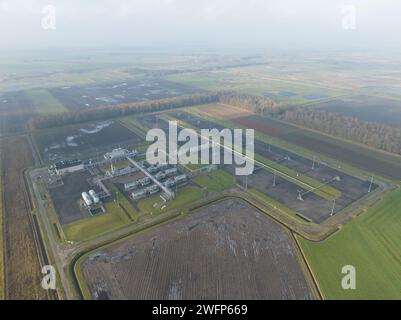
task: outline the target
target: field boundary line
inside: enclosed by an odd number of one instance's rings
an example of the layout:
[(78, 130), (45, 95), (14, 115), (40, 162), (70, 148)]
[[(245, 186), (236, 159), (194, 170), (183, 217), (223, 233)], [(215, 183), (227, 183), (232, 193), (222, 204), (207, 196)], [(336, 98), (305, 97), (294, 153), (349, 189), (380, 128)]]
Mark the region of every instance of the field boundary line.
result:
[(6, 259), (5, 250), (5, 235), (4, 231), (5, 229), (4, 218), (5, 214), (4, 209), (4, 198), (5, 200), (3, 189), (4, 191), (3, 180), (3, 176), (2, 155), (2, 142), (0, 139), (0, 222), (1, 226), (0, 230), (1, 244), (0, 252), (1, 256), (1, 265), (0, 288), (0, 300), (5, 299), (6, 294), (5, 287), (6, 289), (5, 276), (6, 278), (5, 269), (5, 257)]
[(290, 231), (297, 248), (307, 269), (312, 281), (319, 296), (320, 300), (326, 300), (315, 275), (312, 268), (309, 263), (303, 250), (299, 243), (296, 235), (291, 231)]

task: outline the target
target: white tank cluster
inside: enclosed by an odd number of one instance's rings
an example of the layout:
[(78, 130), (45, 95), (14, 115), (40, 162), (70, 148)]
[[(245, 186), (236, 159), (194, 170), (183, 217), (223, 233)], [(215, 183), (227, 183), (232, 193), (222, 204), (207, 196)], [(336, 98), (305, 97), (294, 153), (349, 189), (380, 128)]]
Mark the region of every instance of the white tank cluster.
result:
[(90, 189), (89, 194), (87, 192), (83, 192), (81, 195), (84, 202), (87, 206), (91, 206), (93, 204), (97, 204), (101, 201), (100, 200), (95, 191)]
[(87, 206), (93, 205), (92, 204), (92, 200), (90, 196), (89, 196), (87, 192), (84, 192), (81, 194), (84, 201)]
[(94, 190), (90, 190), (89, 193), (89, 194), (93, 200), (94, 203), (97, 204), (101, 201), (100, 200), (98, 196), (97, 195)]

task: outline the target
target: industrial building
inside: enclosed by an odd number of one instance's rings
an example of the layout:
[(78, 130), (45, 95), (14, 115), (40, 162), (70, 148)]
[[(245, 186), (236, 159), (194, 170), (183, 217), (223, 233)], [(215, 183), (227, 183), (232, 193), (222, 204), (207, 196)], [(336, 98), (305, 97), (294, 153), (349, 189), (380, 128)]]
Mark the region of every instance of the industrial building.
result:
[(52, 174), (63, 175), (83, 170), (84, 169), (84, 165), (82, 161), (77, 159), (73, 159), (75, 160), (66, 160), (58, 162), (53, 165), (49, 167), (49, 172)]
[(129, 191), (137, 188), (139, 185), (138, 181), (137, 180), (132, 182), (126, 183), (125, 182), (124, 187), (125, 191)]
[(129, 166), (121, 168), (115, 168), (112, 164), (111, 166), (111, 170), (106, 172), (106, 176), (113, 177), (117, 177), (131, 174), (137, 171), (138, 171), (138, 169), (134, 167)]
[(129, 150), (121, 148), (116, 148), (118, 149), (113, 149), (112, 151), (105, 154), (104, 157), (105, 160), (120, 160), (124, 159), (129, 156), (132, 157), (134, 157), (139, 153), (135, 150), (129, 151)]

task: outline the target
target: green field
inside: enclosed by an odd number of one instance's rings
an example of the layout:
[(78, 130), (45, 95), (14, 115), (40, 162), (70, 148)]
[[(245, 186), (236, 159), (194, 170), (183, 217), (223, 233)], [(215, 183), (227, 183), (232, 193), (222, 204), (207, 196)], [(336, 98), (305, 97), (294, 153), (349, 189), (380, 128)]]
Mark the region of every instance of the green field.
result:
[(220, 192), (228, 189), (235, 186), (235, 178), (228, 173), (222, 170), (217, 170), (209, 173), (205, 175), (201, 175), (194, 178), (193, 181), (202, 187), (207, 189), (209, 191), (216, 192)]
[(83, 241), (98, 236), (102, 234), (116, 229), (130, 222), (124, 211), (113, 202), (105, 203), (106, 214), (102, 214), (82, 220), (71, 223), (63, 226), (64, 233), (69, 241)]
[[(202, 191), (198, 188), (193, 186), (186, 186), (179, 189), (177, 194), (174, 200), (165, 203), (161, 200), (159, 195), (154, 196), (146, 199), (140, 202), (139, 207), (142, 211), (148, 213), (152, 212), (152, 214), (157, 214), (169, 211), (180, 208), (186, 205), (196, 201), (202, 199), (203, 195)], [(154, 207), (155, 202), (159, 206)]]
[[(185, 73), (171, 75), (167, 77), (169, 80), (201, 88), (207, 90), (235, 91), (241, 93), (263, 96), (267, 96), (278, 102), (292, 104), (309, 103), (314, 101), (342, 95), (346, 92), (344, 90), (328, 88), (317, 84), (306, 83), (276, 78), (272, 78), (268, 69), (261, 68), (257, 71), (247, 68), (233, 68), (218, 71)], [(317, 95), (321, 95), (320, 99), (309, 99), (304, 97), (309, 95), (312, 96)]]
[(106, 214), (101, 214), (63, 226), (64, 233), (69, 241), (83, 241), (100, 235), (107, 232), (112, 231), (127, 224), (135, 222), (137, 220), (138, 214), (126, 198), (113, 186), (110, 189), (115, 196), (118, 192), (119, 207), (116, 202), (109, 202), (105, 203)]
[(32, 90), (26, 91), (27, 96), (31, 99), (34, 109), (39, 115), (46, 115), (63, 112), (68, 112), (68, 109), (59, 101), (55, 98), (53, 96), (48, 90), (44, 89), (36, 89)]
[[(300, 243), (317, 279), (325, 299), (401, 299), (401, 252), (400, 248), (401, 238), (401, 189), (385, 196), (385, 199), (345, 226), (337, 234), (322, 242), (310, 242), (300, 238)], [(356, 290), (342, 290), (341, 283), (342, 276), (341, 270), (344, 265), (353, 265), (356, 270)]]

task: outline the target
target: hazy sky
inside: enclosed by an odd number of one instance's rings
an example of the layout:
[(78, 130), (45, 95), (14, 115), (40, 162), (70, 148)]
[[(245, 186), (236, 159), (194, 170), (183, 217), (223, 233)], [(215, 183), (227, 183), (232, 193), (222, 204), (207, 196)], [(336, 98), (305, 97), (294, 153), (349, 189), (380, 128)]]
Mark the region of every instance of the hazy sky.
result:
[[(43, 0), (0, 0), (0, 47), (5, 48), (17, 45), (33, 45), (45, 48), (49, 46), (116, 45), (134, 46), (139, 45), (245, 45), (261, 47), (277, 46), (288, 47), (349, 47), (358, 46), (370, 48), (381, 47), (400, 47), (401, 19), (401, 0), (395, 0), (213, 0)], [(42, 29), (43, 7), (50, 4), (54, 6), (56, 13), (56, 30), (46, 30)], [(352, 9), (342, 9), (348, 5), (353, 5), (355, 9), (355, 29), (352, 29)], [(352, 30), (343, 28), (344, 19), (347, 26)]]

